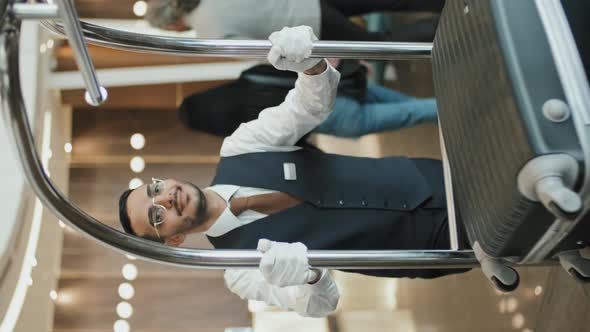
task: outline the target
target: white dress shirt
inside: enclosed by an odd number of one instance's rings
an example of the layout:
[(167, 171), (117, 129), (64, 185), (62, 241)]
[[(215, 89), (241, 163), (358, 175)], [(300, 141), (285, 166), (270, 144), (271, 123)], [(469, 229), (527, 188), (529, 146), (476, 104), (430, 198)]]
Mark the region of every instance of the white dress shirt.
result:
[[(256, 152), (277, 152), (294, 151), (301, 148), (293, 146), (298, 140), (325, 120), (332, 110), (340, 74), (329, 65), (326, 71), (317, 75), (300, 74), (294, 88), (288, 94), (284, 102), (277, 106), (265, 109), (259, 115), (258, 119), (242, 124), (233, 134), (225, 139), (221, 148), (220, 155), (224, 157)], [(245, 270), (227, 269), (224, 276), (229, 289), (244, 299), (263, 301), (269, 304), (293, 310), (304, 316), (319, 317), (327, 315), (335, 310), (339, 297), (338, 289), (329, 272), (324, 270), (319, 281), (312, 285), (293, 286), (281, 288), (268, 283), (259, 270)], [(244, 197), (272, 192), (271, 190), (230, 185), (217, 185), (205, 189), (216, 191), (227, 203), (227, 207), (218, 219), (204, 234), (214, 237), (220, 236), (236, 228), (267, 216), (252, 210), (245, 211), (236, 217), (232, 213), (229, 207), (229, 202), (232, 197)]]
[(184, 17), (184, 21), (196, 31), (197, 37), (201, 38), (234, 39), (240, 38), (251, 39), (262, 39), (266, 40), (271, 33), (280, 30), (285, 26), (290, 27), (302, 25), (310, 26), (318, 37), (320, 34), (320, 15), (321, 11), (319, 0), (201, 0), (198, 6), (191, 12)]

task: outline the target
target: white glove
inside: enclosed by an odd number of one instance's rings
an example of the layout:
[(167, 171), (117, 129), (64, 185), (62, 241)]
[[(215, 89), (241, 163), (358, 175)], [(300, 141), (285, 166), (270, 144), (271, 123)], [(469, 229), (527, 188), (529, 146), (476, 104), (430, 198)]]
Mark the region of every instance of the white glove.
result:
[(307, 247), (300, 242), (294, 243), (276, 242), (265, 239), (259, 240), (257, 249), (264, 253), (259, 266), (261, 273), (268, 282), (276, 286), (283, 287), (299, 285), (303, 285), (318, 278), (318, 271), (310, 269), (307, 256)]
[(267, 57), (269, 62), (277, 69), (282, 70), (287, 70), (297, 72), (303, 72), (313, 67), (323, 60), (320, 58), (309, 58), (312, 52), (313, 45), (313, 41), (318, 40), (310, 26), (298, 26), (296, 27), (285, 27), (281, 30), (273, 33), (269, 36), (272, 46)]

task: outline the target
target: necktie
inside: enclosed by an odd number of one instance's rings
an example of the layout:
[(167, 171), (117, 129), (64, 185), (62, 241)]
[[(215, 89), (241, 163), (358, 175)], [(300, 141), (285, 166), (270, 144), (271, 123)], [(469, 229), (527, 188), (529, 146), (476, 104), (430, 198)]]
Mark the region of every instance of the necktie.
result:
[(263, 214), (270, 215), (295, 206), (303, 201), (287, 193), (281, 192), (276, 192), (274, 193), (270, 193), (250, 196), (248, 197), (233, 197), (230, 201), (230, 211), (236, 216), (238, 216), (246, 210), (253, 210)]

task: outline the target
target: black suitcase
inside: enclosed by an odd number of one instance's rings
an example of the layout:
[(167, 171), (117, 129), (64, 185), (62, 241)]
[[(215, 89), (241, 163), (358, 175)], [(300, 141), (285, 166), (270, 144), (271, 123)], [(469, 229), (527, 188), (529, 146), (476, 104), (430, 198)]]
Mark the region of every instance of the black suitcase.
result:
[[(470, 241), (479, 257), (508, 257), (517, 263), (533, 263), (588, 246), (590, 239), (590, 90), (588, 80), (590, 2), (583, 0), (572, 1), (544, 0), (452, 0), (447, 2), (440, 21), (433, 49), (433, 70), (440, 122), (452, 175), (455, 206), (459, 211)], [(590, 277), (586, 267), (572, 269), (569, 265), (568, 271), (583, 279)]]

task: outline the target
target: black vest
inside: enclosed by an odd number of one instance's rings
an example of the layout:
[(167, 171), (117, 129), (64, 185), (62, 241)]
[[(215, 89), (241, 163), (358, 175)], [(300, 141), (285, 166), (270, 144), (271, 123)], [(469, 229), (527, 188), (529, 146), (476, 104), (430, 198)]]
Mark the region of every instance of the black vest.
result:
[[(266, 238), (274, 241), (293, 242), (302, 242), (310, 249), (353, 250), (414, 249), (449, 249), (448, 234), (443, 234), (446, 230), (446, 204), (441, 161), (429, 159), (411, 159), (403, 157), (364, 158), (335, 155), (307, 149), (292, 152), (275, 152), (253, 153), (221, 158), (212, 185), (225, 184), (268, 189), (289, 193), (305, 201), (300, 205), (271, 215), (235, 229), (219, 237), (207, 237), (214, 246), (221, 249), (255, 249), (259, 239)], [(446, 270), (360, 270), (352, 271), (370, 275), (398, 277), (435, 277), (450, 273)], [(294, 163), (296, 168), (296, 180), (285, 180), (284, 163)]]

